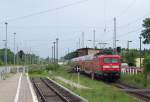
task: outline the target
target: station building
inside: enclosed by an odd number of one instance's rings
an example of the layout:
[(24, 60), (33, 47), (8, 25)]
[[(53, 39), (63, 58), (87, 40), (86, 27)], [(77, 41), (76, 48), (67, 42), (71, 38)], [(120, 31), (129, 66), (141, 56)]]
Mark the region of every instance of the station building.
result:
[(90, 55), (94, 55), (101, 52), (100, 51), (99, 49), (89, 48), (80, 48), (82, 49), (78, 49), (77, 52), (76, 50), (78, 57), (81, 56)]

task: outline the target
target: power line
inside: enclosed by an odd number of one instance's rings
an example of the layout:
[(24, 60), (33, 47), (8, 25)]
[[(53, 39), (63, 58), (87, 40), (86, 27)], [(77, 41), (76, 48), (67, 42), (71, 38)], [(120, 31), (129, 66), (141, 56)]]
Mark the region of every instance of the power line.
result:
[[(36, 28), (47, 28), (45, 29), (50, 28), (57, 28), (55, 29), (59, 28), (64, 29), (77, 28), (88, 28), (86, 29), (94, 28), (103, 29), (103, 26), (91, 26), (93, 25), (89, 26), (75, 25), (60, 25), (62, 26), (58, 25), (35, 25), (29, 26), (31, 25), (21, 26), (17, 26), (13, 25), (8, 27), (12, 28), (23, 29), (27, 29), (31, 28), (29, 29)], [(2, 29), (3, 27), (4, 26), (0, 26)]]
[(119, 35), (119, 37), (123, 37), (135, 32), (140, 31), (141, 31), (142, 28), (138, 28), (138, 29), (130, 31), (126, 33)]
[[(135, 5), (136, 4), (137, 0), (134, 0), (127, 6), (127, 8), (122, 11), (121, 14), (116, 16), (117, 18), (119, 18), (125, 14), (130, 8), (133, 7), (133, 5)], [(125, 28), (125, 27), (133, 24), (150, 14), (150, 12), (147, 14), (144, 15), (144, 16), (140, 17), (133, 21), (130, 22), (126, 24), (117, 27), (117, 28)], [(105, 24), (105, 28), (104, 31), (106, 31), (106, 24)], [(110, 32), (110, 31), (113, 31), (113, 29), (110, 30), (106, 32)], [(106, 10), (104, 11), (106, 16)], [(106, 4), (103, 4), (106, 5)], [(103, 8), (106, 9), (106, 8)], [(109, 19), (112, 20), (112, 19)], [(106, 20), (105, 23), (106, 23)], [(105, 3), (106, 3), (106, 2)], [(108, 20), (109, 21), (109, 20)]]
[(119, 18), (125, 14), (125, 12), (126, 14), (128, 10), (134, 6), (132, 5), (135, 5), (137, 0), (133, 0), (127, 7), (127, 8), (123, 10), (120, 14), (121, 15), (119, 15), (115, 17)]
[[(68, 4), (58, 7), (51, 9), (49, 9), (42, 11), (30, 14), (23, 16), (18, 17), (10, 19), (7, 19), (7, 22), (8, 21), (11, 22), (9, 21), (14, 21), (27, 18), (34, 16), (35, 16), (49, 12), (57, 11), (58, 10), (66, 8), (72, 6), (83, 3), (89, 0), (79, 0), (79, 1)], [(4, 21), (2, 21), (2, 23), (6, 21), (6, 20)]]
[[(128, 8), (126, 8), (122, 11), (121, 11), (119, 15), (116, 15), (116, 18), (120, 18), (122, 16), (126, 13), (127, 13), (128, 10), (132, 7), (134, 6), (132, 5), (135, 5), (137, 0), (133, 0), (127, 7)], [(107, 0), (104, 0), (104, 16), (106, 16), (106, 12)], [(110, 19), (106, 21), (108, 21), (108, 22), (113, 20), (114, 19)]]
[(135, 20), (123, 25), (117, 27), (121, 28), (131, 25), (135, 23), (143, 18), (144, 18), (149, 15), (150, 15), (150, 12), (148, 13), (143, 16), (136, 19)]
[[(122, 35), (117, 36), (117, 38), (123, 37), (135, 32), (139, 31), (143, 28), (138, 28), (138, 29), (130, 31), (126, 33), (120, 34)], [(110, 40), (106, 40), (103, 42), (111, 41), (112, 38), (108, 39)]]

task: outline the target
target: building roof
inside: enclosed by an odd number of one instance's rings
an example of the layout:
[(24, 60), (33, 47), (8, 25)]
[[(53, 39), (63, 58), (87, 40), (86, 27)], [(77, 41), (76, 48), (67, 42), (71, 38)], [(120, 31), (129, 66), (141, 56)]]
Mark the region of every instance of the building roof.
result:
[(100, 50), (100, 49), (88, 48), (79, 48), (81, 49), (77, 49), (77, 51), (82, 50)]

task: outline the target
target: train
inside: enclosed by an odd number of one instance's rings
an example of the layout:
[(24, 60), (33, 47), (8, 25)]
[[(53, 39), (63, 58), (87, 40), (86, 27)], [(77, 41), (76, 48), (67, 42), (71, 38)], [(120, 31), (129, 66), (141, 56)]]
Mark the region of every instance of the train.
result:
[(83, 72), (87, 74), (91, 75), (91, 76), (93, 79), (96, 75), (96, 77), (100, 77), (106, 79), (112, 79), (116, 80), (120, 79), (121, 69), (121, 56), (119, 55), (84, 55), (86, 56), (77, 57), (72, 59), (73, 65), (73, 70), (77, 72)]

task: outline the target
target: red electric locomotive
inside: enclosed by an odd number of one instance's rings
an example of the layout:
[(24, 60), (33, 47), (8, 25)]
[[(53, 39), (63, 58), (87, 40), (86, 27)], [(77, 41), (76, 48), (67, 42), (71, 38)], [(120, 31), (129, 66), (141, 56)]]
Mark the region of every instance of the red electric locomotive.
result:
[(83, 56), (72, 59), (72, 60), (74, 64), (74, 70), (77, 70), (75, 71), (80, 70), (82, 72), (84, 72), (88, 74), (99, 76), (105, 78), (119, 79), (120, 78), (121, 68), (121, 57), (118, 55), (96, 55), (98, 56), (90, 55), (86, 55), (88, 56)]

